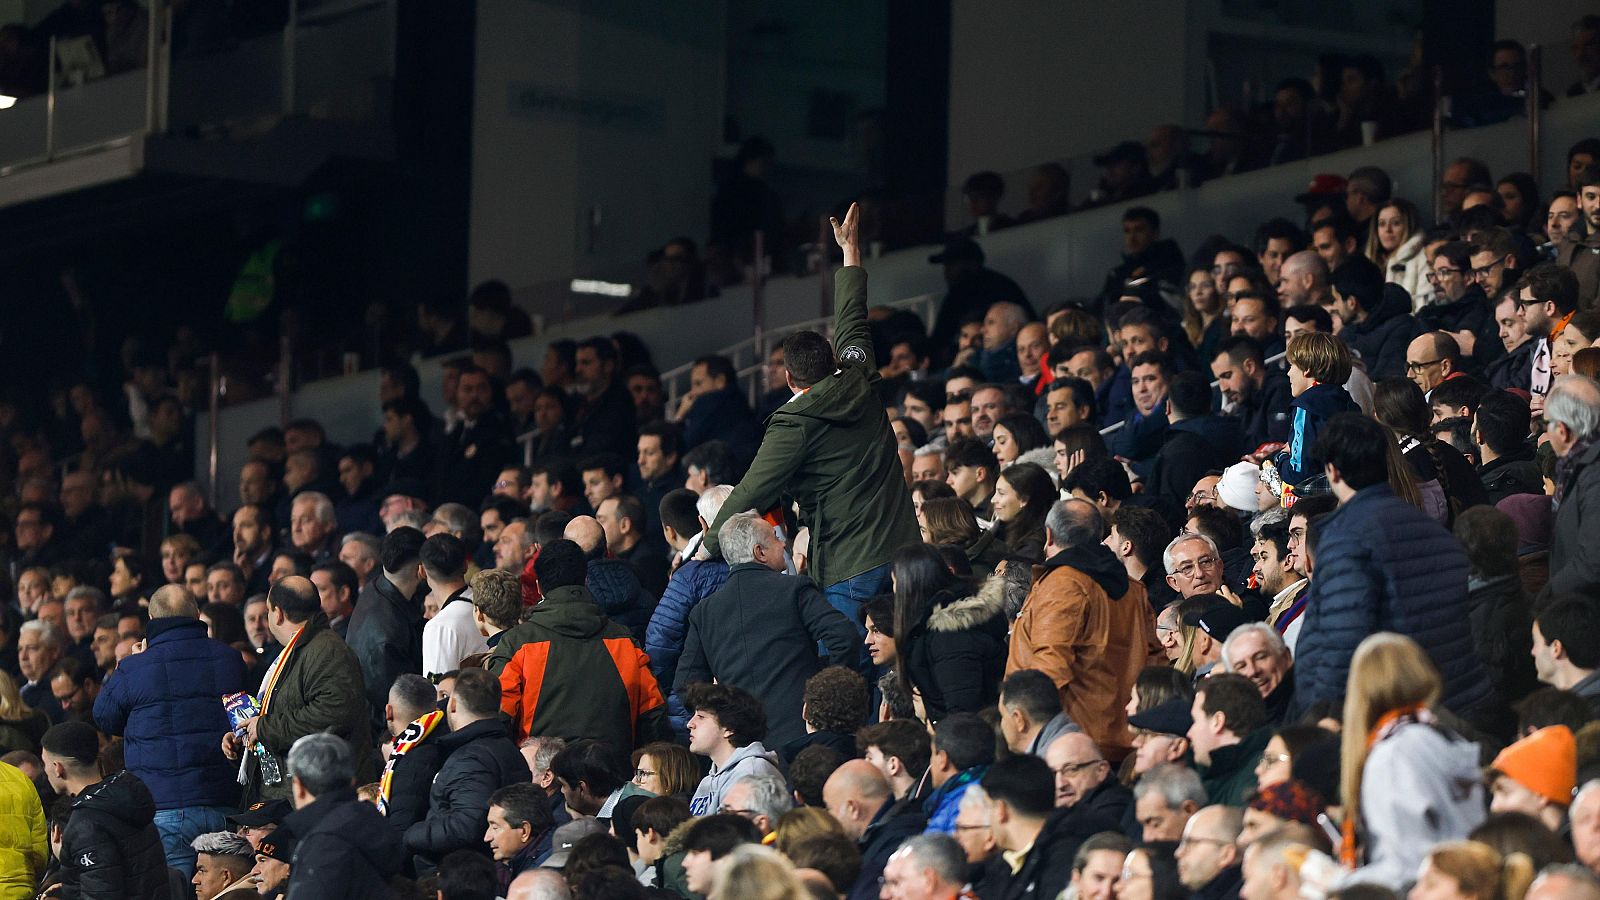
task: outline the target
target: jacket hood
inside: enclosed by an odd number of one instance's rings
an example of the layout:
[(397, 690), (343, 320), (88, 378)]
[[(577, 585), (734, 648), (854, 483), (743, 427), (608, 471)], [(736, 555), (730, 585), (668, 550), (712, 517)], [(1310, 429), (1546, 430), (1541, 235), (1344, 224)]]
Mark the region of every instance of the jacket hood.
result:
[(442, 735), (439, 739), (440, 748), (452, 751), (474, 741), (486, 738), (503, 737), (509, 739), (510, 735), (505, 723), (497, 717), (479, 720), (468, 724), (459, 729)]
[(766, 749), (761, 741), (756, 741), (736, 749), (734, 754), (720, 767), (712, 766), (718, 773), (730, 771), (745, 760), (758, 757), (765, 759), (775, 767), (779, 764), (777, 754)]
[(857, 366), (847, 365), (810, 388), (807, 392), (780, 407), (773, 415), (808, 418), (845, 426), (856, 424), (864, 415), (881, 413), (883, 407), (869, 378)]
[(929, 616), (928, 630), (934, 632), (953, 632), (970, 630), (1003, 614), (1006, 609), (1004, 577), (990, 576), (980, 586), (975, 594), (940, 605), (936, 604)]
[(139, 779), (126, 770), (122, 770), (97, 783), (86, 788), (77, 797), (71, 806), (76, 810), (90, 810), (127, 824), (132, 831), (152, 823), (156, 809), (153, 797), (147, 786)]
[(1360, 323), (1349, 325), (1359, 333), (1371, 333), (1390, 320), (1410, 313), (1412, 308), (1412, 299), (1408, 291), (1398, 283), (1390, 282), (1384, 285), (1375, 306), (1369, 310), (1367, 318)]
[(579, 586), (569, 586), (555, 589), (545, 594), (543, 601), (531, 611), (527, 621), (567, 637), (586, 639), (599, 636), (610, 622), (587, 587)]
[(626, 562), (618, 559), (600, 559), (588, 562), (586, 582), (591, 594), (590, 598), (606, 615), (615, 614), (628, 608), (643, 590), (635, 569)]
[(1342, 385), (1318, 384), (1310, 387), (1292, 401), (1292, 406), (1303, 409), (1325, 420), (1341, 412), (1354, 411), (1359, 408)]
[(1087, 575), (1099, 585), (1114, 602), (1128, 591), (1129, 581), (1125, 567), (1115, 555), (1103, 545), (1096, 544), (1091, 546), (1066, 548), (1045, 562), (1046, 569), (1061, 567), (1073, 568)]
[(1020, 455), (1014, 464), (1030, 463), (1038, 466), (1051, 476), (1052, 480), (1059, 481), (1057, 472), (1054, 466), (1054, 446), (1047, 446), (1033, 449)]

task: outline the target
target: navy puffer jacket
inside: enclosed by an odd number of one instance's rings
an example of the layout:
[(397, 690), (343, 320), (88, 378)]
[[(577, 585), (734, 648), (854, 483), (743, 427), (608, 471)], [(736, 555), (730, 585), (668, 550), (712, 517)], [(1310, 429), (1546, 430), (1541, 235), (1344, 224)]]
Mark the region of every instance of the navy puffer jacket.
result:
[(1469, 613), (1467, 560), (1460, 543), (1434, 519), (1394, 495), (1386, 483), (1364, 488), (1324, 520), (1315, 551), (1316, 569), (1296, 651), (1297, 704), (1302, 708), (1318, 700), (1343, 698), (1353, 653), (1364, 638), (1379, 631), (1395, 632), (1412, 638), (1428, 653), (1444, 679), (1443, 705), (1463, 715), (1489, 698), (1492, 689), (1475, 651)]
[(240, 789), (236, 781), (237, 765), (227, 761), (221, 750), (221, 736), (230, 728), (221, 697), (244, 690), (245, 668), (240, 652), (208, 637), (206, 623), (183, 617), (161, 617), (149, 622), (147, 650), (127, 657), (106, 682), (93, 707), (95, 722), (104, 733), (123, 736), (126, 767), (148, 787), (158, 810), (198, 806), (233, 806), (239, 801)]
[(588, 562), (586, 585), (603, 613), (611, 620), (629, 628), (637, 645), (644, 646), (646, 632), (656, 600), (642, 585), (633, 567), (624, 561), (613, 559), (599, 559)]
[[(686, 561), (673, 573), (661, 598), (650, 618), (644, 644), (651, 670), (659, 684), (668, 689), (674, 683), (678, 660), (682, 652), (688, 629), (688, 614), (700, 601), (714, 593), (726, 582), (729, 571), (727, 563), (720, 559)], [(668, 695), (667, 710), (675, 731), (682, 737), (687, 737), (686, 725), (689, 714), (676, 693)]]

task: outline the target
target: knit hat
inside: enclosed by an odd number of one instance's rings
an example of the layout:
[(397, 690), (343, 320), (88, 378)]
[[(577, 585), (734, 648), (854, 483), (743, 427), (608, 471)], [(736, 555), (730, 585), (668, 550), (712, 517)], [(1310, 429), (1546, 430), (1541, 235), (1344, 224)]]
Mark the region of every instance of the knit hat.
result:
[(1236, 510), (1252, 513), (1258, 512), (1260, 506), (1256, 494), (1256, 486), (1260, 480), (1260, 469), (1258, 465), (1247, 462), (1238, 462), (1225, 470), (1217, 486), (1218, 497), (1229, 507)]
[(297, 843), (297, 838), (288, 827), (281, 826), (262, 838), (258, 847), (258, 853), (278, 861), (288, 863), (292, 861)]
[(1576, 783), (1577, 761), (1577, 747), (1574, 733), (1565, 725), (1553, 725), (1538, 730), (1502, 750), (1493, 761), (1493, 769), (1554, 804), (1564, 807), (1570, 804)]
[(1514, 494), (1503, 498), (1495, 507), (1508, 515), (1516, 526), (1519, 544), (1518, 554), (1544, 550), (1550, 545), (1554, 515), (1550, 498), (1542, 494)]
[(1317, 825), (1317, 816), (1326, 809), (1327, 803), (1319, 792), (1305, 783), (1291, 778), (1286, 781), (1263, 787), (1252, 793), (1247, 802), (1248, 808), (1268, 813), (1281, 819), (1298, 822), (1312, 826)]

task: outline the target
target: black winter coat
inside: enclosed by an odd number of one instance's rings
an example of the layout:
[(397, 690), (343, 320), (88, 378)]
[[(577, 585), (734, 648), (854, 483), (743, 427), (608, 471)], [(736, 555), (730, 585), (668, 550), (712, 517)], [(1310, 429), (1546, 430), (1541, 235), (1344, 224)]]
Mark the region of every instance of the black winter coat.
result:
[(1600, 590), (1600, 542), (1595, 539), (1596, 526), (1600, 523), (1600, 441), (1581, 454), (1575, 462), (1575, 467), (1566, 480), (1556, 512), (1550, 559), (1550, 578), (1548, 591), (1551, 595), (1578, 594), (1593, 596)]
[(1405, 354), (1409, 343), (1419, 333), (1417, 320), (1410, 314), (1411, 300), (1408, 292), (1397, 284), (1389, 283), (1384, 286), (1382, 297), (1375, 309), (1371, 310), (1363, 321), (1347, 325), (1338, 335), (1351, 349), (1357, 351), (1365, 364), (1368, 375), (1374, 380), (1406, 377)]
[(405, 831), (405, 847), (419, 856), (418, 871), (424, 871), (425, 865), (436, 866), (441, 858), (450, 852), (461, 849), (484, 850), (483, 831), (491, 794), (503, 787), (532, 780), (527, 762), (509, 736), (503, 722), (497, 717), (474, 722), (438, 738), (439, 747), (446, 757), (431, 785), (427, 817)]
[(872, 900), (879, 897), (880, 886), (879, 881), (888, 859), (905, 840), (923, 832), (926, 822), (920, 803), (911, 801), (896, 802), (892, 798), (886, 801), (867, 828), (860, 841), (861, 857), (861, 868), (847, 895), (847, 900)]
[(1289, 439), (1292, 421), (1291, 405), (1293, 398), (1287, 376), (1272, 366), (1266, 374), (1263, 385), (1242, 403), (1237, 411), (1244, 434), (1247, 452), (1252, 452), (1265, 443), (1286, 443)]
[(447, 752), (442, 745), (442, 739), (450, 735), (442, 721), (425, 740), (410, 749), (396, 764), (391, 782), (389, 808), (385, 820), (402, 836), (413, 825), (423, 820), (429, 812), (432, 785), (446, 758)]
[(107, 900), (136, 900), (140, 898), (167, 900), (170, 896), (165, 856), (160, 836), (153, 824), (155, 805), (149, 789), (135, 776), (126, 769), (84, 789), (72, 803), (72, 815), (62, 836), (61, 899), (100, 898)]
[(1005, 612), (1005, 579), (992, 576), (983, 582), (975, 594), (942, 592), (934, 597), (925, 621), (913, 625), (899, 641), (900, 652), (905, 654), (905, 675), (922, 695), (928, 718), (937, 721), (952, 712), (981, 712), (996, 703), (1006, 664), (1009, 622)]
[(1467, 369), (1477, 372), (1507, 353), (1498, 336), (1498, 327), (1493, 314), (1493, 306), (1480, 287), (1474, 284), (1458, 300), (1425, 306), (1415, 314), (1419, 327), (1419, 333), (1438, 330), (1447, 332), (1470, 331), (1475, 335), (1475, 346), (1472, 354), (1467, 355)]
[(1073, 861), (1082, 842), (1099, 831), (1118, 830), (1118, 822), (1109, 825), (1099, 816), (1077, 817), (1072, 809), (1058, 810), (1048, 818), (1016, 874), (1002, 873), (1005, 877), (1003, 888), (985, 896), (982, 900), (1052, 900), (1060, 895), (1071, 879)]
[(588, 562), (586, 585), (595, 602), (607, 618), (630, 629), (637, 644), (644, 645), (650, 620), (658, 598), (650, 595), (633, 567), (621, 559), (599, 559)]
[(407, 598), (380, 570), (375, 572), (359, 593), (345, 638), (360, 666), (364, 682), (366, 699), (371, 711), (371, 723), (376, 733), (383, 734), (386, 726), (384, 715), (389, 689), (400, 674), (420, 674), (421, 638), (424, 623), (421, 600), (427, 589), (425, 583), (419, 586), (417, 596)]
[(372, 804), (356, 800), (353, 788), (326, 793), (288, 816), (283, 823), (298, 839), (292, 862), (286, 900), (385, 900), (394, 896), (387, 883), (399, 871), (403, 849), (398, 836)]
[(1478, 471), (1489, 503), (1496, 504), (1507, 497), (1518, 494), (1544, 494), (1542, 475), (1537, 464), (1527, 452), (1521, 452), (1514, 456), (1502, 457), (1481, 466)]
[(1475, 650), (1503, 707), (1516, 702), (1539, 687), (1533, 662), (1531, 632), (1532, 616), (1529, 602), (1518, 574), (1513, 573), (1486, 579), (1469, 578), (1468, 587), (1469, 616), (1471, 623)]

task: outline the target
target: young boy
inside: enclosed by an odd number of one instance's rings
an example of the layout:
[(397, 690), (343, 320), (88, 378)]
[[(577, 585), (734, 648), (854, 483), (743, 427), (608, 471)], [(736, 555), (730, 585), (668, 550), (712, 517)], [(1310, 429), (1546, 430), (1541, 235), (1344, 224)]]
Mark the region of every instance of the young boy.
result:
[(1358, 406), (1342, 386), (1351, 374), (1352, 362), (1349, 350), (1341, 340), (1330, 334), (1313, 332), (1299, 334), (1290, 339), (1287, 349), (1293, 415), (1288, 446), (1278, 453), (1274, 461), (1284, 485), (1296, 486), (1318, 472), (1308, 470), (1313, 445), (1320, 428), (1330, 417), (1343, 412), (1360, 411)]

